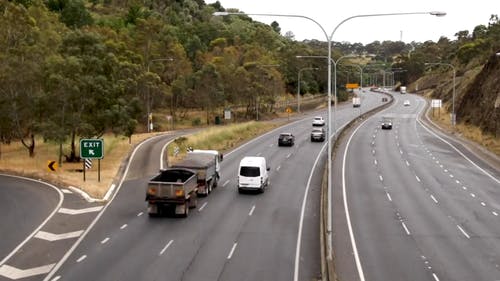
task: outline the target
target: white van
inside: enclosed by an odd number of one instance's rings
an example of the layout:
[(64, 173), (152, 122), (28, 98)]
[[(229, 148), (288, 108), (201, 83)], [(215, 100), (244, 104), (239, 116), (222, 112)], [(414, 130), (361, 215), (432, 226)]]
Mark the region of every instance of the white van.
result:
[(264, 193), (264, 189), (269, 185), (269, 177), (268, 172), (270, 169), (266, 163), (266, 159), (263, 157), (245, 156), (240, 162), (238, 173), (238, 190), (240, 193), (245, 190), (257, 190)]

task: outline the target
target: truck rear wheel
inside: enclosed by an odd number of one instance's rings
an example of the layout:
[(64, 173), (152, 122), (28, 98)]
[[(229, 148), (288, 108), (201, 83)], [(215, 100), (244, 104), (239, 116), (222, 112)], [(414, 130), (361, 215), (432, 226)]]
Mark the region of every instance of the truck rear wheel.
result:
[(197, 196), (196, 192), (192, 192), (194, 193), (190, 196), (189, 201), (189, 208), (196, 208), (197, 204)]
[(184, 212), (183, 217), (188, 217), (189, 211), (189, 201), (186, 201), (184, 205)]

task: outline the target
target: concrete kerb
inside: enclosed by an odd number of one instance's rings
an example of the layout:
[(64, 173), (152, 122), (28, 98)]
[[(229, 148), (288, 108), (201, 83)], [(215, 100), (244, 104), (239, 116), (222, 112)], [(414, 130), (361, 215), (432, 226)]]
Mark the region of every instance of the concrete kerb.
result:
[[(328, 217), (325, 215), (329, 212), (326, 209), (328, 205), (326, 200), (332, 200), (328, 198), (327, 181), (327, 166), (325, 168), (322, 181), (320, 195), (321, 193), (320, 204), (320, 240), (321, 264), (322, 280), (327, 281), (338, 281), (334, 265), (334, 257), (331, 261), (326, 258), (327, 253), (327, 243), (328, 235), (326, 228)], [(351, 121), (340, 130), (335, 139), (333, 139), (332, 156), (331, 154), (332, 159), (335, 157), (339, 142), (346, 134), (353, 127), (363, 120), (388, 107), (394, 102), (394, 97), (384, 92), (379, 92), (388, 96), (390, 101), (380, 106), (366, 112)]]

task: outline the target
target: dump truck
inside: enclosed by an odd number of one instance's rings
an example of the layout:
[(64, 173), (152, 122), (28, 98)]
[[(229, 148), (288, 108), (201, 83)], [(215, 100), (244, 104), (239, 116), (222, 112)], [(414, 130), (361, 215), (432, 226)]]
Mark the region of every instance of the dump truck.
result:
[(216, 162), (214, 156), (209, 154), (199, 153), (187, 153), (185, 158), (181, 161), (171, 166), (173, 168), (182, 168), (191, 170), (195, 172), (197, 176), (197, 195), (207, 196), (212, 190), (214, 188), (217, 181)]
[(149, 216), (162, 215), (171, 209), (177, 214), (187, 218), (190, 208), (195, 208), (197, 203), (198, 179), (196, 171), (183, 168), (169, 168), (160, 170), (160, 173), (152, 178), (147, 185), (146, 196), (146, 200), (148, 203), (148, 212)]
[(219, 180), (220, 182), (221, 174), (221, 169), (220, 167), (223, 160), (223, 154), (220, 152), (216, 150), (210, 150), (194, 149), (190, 149), (187, 154), (189, 155), (198, 154), (210, 155), (214, 158), (215, 164), (215, 168), (216, 176), (215, 180), (213, 184), (213, 187), (217, 187)]

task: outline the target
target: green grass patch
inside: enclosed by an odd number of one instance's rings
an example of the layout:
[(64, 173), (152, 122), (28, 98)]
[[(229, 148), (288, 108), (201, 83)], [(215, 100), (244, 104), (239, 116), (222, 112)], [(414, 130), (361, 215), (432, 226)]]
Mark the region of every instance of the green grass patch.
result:
[[(185, 137), (177, 138), (168, 148), (168, 154), (169, 158), (174, 160), (182, 159), (186, 153), (189, 146), (195, 149), (206, 149), (222, 151), (227, 151), (239, 145), (243, 142), (253, 138), (263, 133), (271, 130), (279, 126), (281, 124), (273, 123), (251, 121), (249, 122), (209, 128), (201, 132)], [(174, 149), (179, 151), (178, 155), (174, 155)]]

